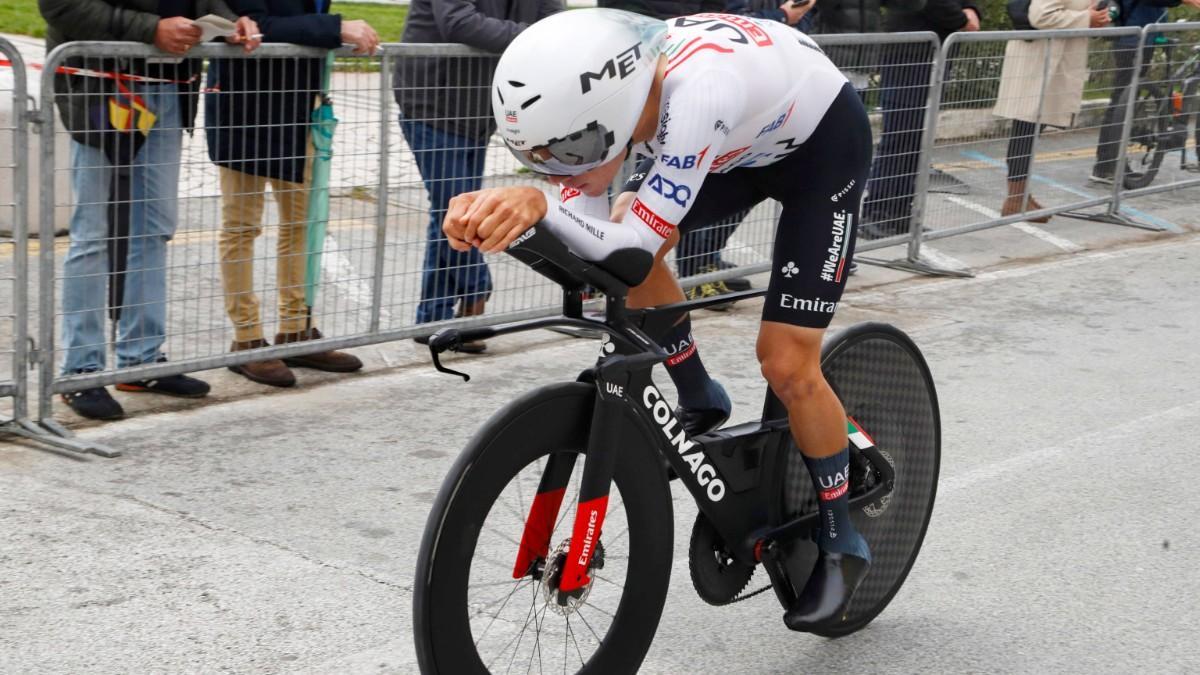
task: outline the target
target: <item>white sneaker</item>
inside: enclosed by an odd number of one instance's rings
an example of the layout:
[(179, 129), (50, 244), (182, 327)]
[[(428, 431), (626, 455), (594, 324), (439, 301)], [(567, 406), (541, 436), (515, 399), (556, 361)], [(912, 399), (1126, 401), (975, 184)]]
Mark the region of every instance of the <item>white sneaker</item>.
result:
[(1114, 185), (1114, 177), (1110, 175), (1106, 175), (1098, 174), (1093, 172), (1089, 179), (1092, 182), (1110, 185)]

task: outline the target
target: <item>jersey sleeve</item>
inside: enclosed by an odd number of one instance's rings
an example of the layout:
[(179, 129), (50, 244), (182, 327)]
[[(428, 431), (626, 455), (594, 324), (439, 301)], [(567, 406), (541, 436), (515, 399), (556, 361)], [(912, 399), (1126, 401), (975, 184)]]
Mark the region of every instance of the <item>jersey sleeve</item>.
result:
[(674, 88), (662, 107), (657, 139), (660, 153), (644, 180), (629, 210), (620, 223), (573, 209), (561, 201), (548, 209), (545, 224), (553, 232), (577, 255), (587, 260), (601, 260), (620, 248), (640, 248), (655, 255), (693, 204), (705, 176), (722, 150), (727, 134), (741, 117), (744, 97), (736, 85), (740, 80), (718, 69), (702, 73), (689, 73), (688, 81)]
[(692, 206), (707, 175), (724, 152), (727, 133), (741, 120), (744, 97), (739, 87), (740, 79), (722, 70), (711, 69), (701, 73), (687, 73), (688, 81), (674, 89), (664, 105), (657, 141), (658, 153), (653, 165), (649, 167), (623, 222), (636, 229), (652, 231), (658, 238), (658, 246), (672, 233)]

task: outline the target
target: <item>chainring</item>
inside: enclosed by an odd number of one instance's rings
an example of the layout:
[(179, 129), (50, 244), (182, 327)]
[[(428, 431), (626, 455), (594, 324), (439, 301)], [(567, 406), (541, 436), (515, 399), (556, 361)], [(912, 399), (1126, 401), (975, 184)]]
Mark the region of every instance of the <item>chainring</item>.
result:
[(755, 568), (739, 561), (730, 554), (723, 540), (707, 518), (702, 513), (697, 515), (692, 531), (689, 548), (689, 566), (693, 585), (699, 596), (707, 603), (720, 606), (744, 599), (739, 596), (751, 579)]

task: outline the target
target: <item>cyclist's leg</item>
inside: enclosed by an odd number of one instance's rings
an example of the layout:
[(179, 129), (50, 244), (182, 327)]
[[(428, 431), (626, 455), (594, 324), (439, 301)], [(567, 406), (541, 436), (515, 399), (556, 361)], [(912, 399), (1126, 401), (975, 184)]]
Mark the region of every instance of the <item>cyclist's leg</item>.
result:
[(823, 332), (830, 323), (847, 281), (863, 189), (870, 168), (871, 142), (869, 122), (857, 96), (848, 85), (830, 108), (808, 141), (780, 164), (762, 169), (762, 180), (783, 205), (774, 248), (772, 275), (765, 302), (757, 349), (764, 376), (789, 413), (791, 431), (809, 469), (818, 498), (821, 526), (818, 562), (798, 600), (785, 617), (790, 628), (810, 631), (840, 617), (869, 566), (869, 548), (849, 518), (848, 497), (849, 460), (845, 413), (819, 367)]
[[(699, 226), (716, 222), (739, 210), (749, 208), (764, 198), (763, 192), (743, 176), (714, 174), (706, 178), (691, 209), (657, 254), (654, 266), (644, 282), (629, 292), (628, 305), (632, 308), (658, 306), (683, 301), (684, 295), (678, 281), (665, 261), (667, 253), (678, 244), (681, 235)], [(685, 430), (692, 434), (708, 431), (720, 425), (730, 414), (732, 405), (723, 388), (709, 374), (701, 361), (691, 327), (690, 315), (685, 315), (663, 334), (651, 336), (673, 356), (664, 364), (677, 389), (679, 406), (676, 412)], [(614, 203), (612, 220), (620, 220), (652, 164), (652, 158), (642, 161)]]

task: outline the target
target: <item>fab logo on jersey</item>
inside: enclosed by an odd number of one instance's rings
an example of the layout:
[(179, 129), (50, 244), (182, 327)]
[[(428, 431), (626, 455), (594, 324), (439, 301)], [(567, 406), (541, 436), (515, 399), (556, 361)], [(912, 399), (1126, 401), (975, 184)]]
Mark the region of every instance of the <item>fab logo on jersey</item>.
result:
[(696, 168), (703, 160), (710, 146), (707, 146), (698, 153), (693, 155), (678, 155), (662, 154), (659, 160), (666, 167), (684, 170)]
[(686, 207), (692, 196), (692, 191), (690, 187), (681, 183), (676, 183), (667, 179), (656, 173), (650, 177), (647, 184), (658, 194), (682, 207)]

